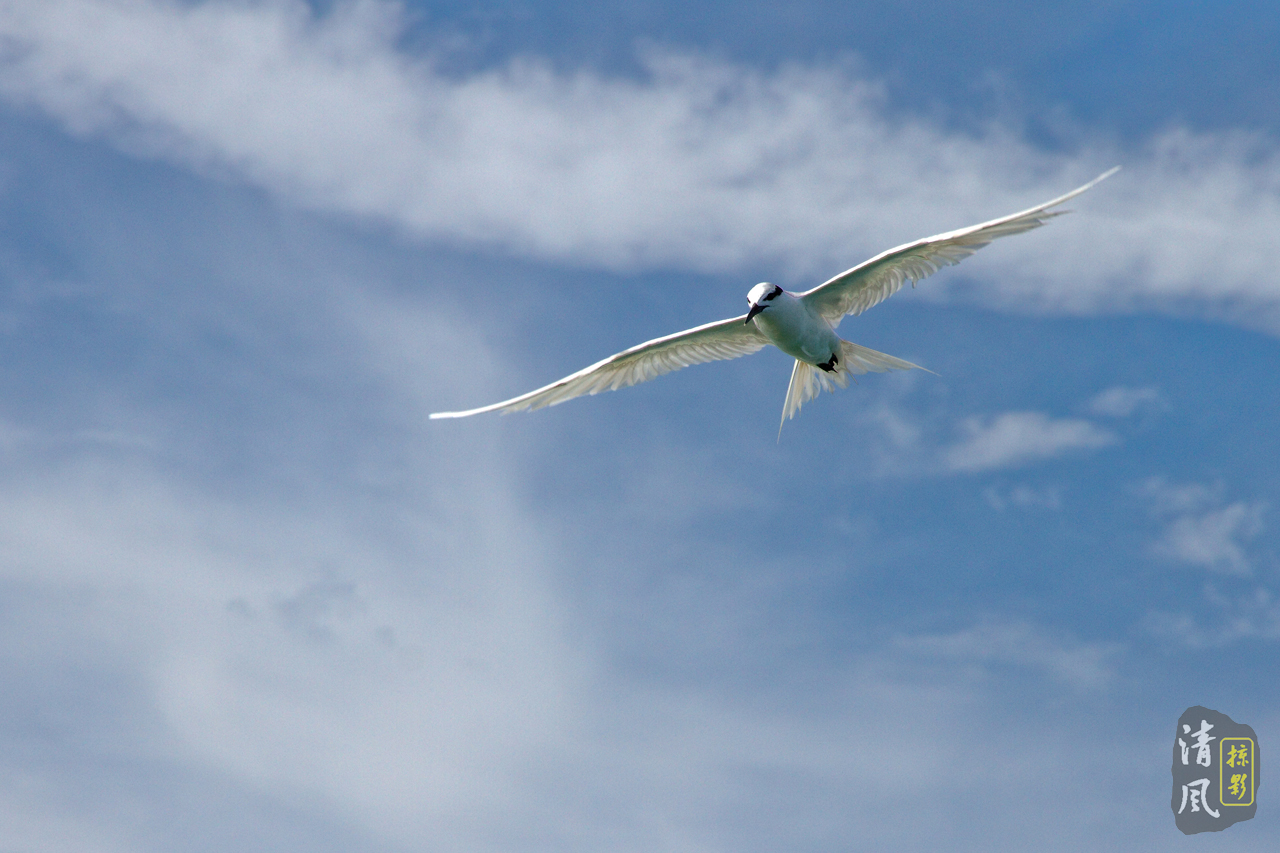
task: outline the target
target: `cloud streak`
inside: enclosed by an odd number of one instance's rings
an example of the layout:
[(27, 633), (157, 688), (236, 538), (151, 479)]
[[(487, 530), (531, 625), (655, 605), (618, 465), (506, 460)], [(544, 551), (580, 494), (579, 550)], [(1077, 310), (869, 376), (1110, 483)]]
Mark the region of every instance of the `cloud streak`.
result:
[(1117, 443), (1118, 437), (1088, 421), (1079, 419), (1054, 419), (1040, 412), (1008, 412), (989, 418), (968, 418), (960, 425), (963, 436), (958, 442), (942, 451), (943, 464), (950, 471), (968, 473), (1014, 467), (1031, 462), (1046, 460), (1074, 451), (1098, 449)]
[(1055, 636), (1041, 627), (1026, 623), (987, 620), (967, 629), (948, 634), (899, 637), (895, 644), (906, 653), (931, 656), (938, 660), (974, 666), (1011, 665), (1045, 673), (1077, 689), (1094, 689), (1106, 685), (1114, 674), (1112, 660), (1120, 655), (1122, 648), (1117, 644), (1089, 644)]
[(374, 0), (342, 4), (319, 18), (300, 0), (182, 4), (151, 0), (54, 0), (0, 5), (4, 98), (52, 114), (76, 133), (105, 136), (135, 153), (229, 174), (316, 209), (379, 219), (425, 239), (491, 248), (559, 262), (623, 269), (671, 267), (710, 271), (772, 270), (790, 278), (825, 276), (887, 246), (1038, 203), (1119, 161), (1127, 170), (1077, 204), (1088, 212), (1052, 226), (1052, 236), (1024, 237), (965, 265), (981, 282), (974, 295), (989, 305), (1080, 313), (1152, 307), (1208, 311), (1280, 330), (1280, 288), (1273, 274), (1270, 243), (1280, 226), (1280, 159), (1266, 140), (1241, 135), (1170, 132), (1124, 154), (1105, 142), (1087, 141), (1068, 154), (1043, 151), (998, 124), (972, 135), (891, 110), (877, 86), (837, 68), (792, 65), (769, 73), (694, 56), (649, 52), (642, 79), (611, 78), (586, 70), (559, 72), (530, 57), (458, 78), (438, 71), (431, 57), (405, 52), (397, 40), (403, 26), (396, 6)]

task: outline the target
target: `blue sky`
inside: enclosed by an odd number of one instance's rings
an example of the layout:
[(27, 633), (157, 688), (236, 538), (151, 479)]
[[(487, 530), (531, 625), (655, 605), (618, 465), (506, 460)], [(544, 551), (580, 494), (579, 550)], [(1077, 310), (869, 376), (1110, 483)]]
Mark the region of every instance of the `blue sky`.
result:
[[(1257, 818), (1220, 834), (1184, 839), (1168, 811), (1172, 727), (1185, 707), (1202, 703), (1256, 728), (1265, 751), (1280, 731), (1274, 663), (1279, 642), (1280, 290), (1274, 260), (1280, 217), (1279, 13), (1265, 4), (926, 4), (437, 4), (279, 0), (10, 0), (0, 3), (0, 803), (7, 851), (1121, 850), (1276, 850), (1280, 829), (1265, 779)], [(533, 413), (428, 423), (428, 412), (484, 405), (529, 390), (639, 341), (744, 311), (746, 290), (763, 279), (797, 291), (901, 242), (1012, 212), (1063, 193), (1118, 163), (1124, 168), (1043, 229), (1001, 241), (840, 327), (842, 336), (938, 372), (874, 375), (810, 403), (775, 443), (789, 360), (773, 350)]]

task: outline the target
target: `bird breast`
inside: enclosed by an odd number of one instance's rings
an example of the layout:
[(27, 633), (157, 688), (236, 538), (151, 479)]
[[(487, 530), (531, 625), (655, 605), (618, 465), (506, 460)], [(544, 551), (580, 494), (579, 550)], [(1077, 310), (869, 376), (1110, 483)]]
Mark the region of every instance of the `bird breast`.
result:
[(784, 292), (771, 301), (766, 309), (755, 316), (753, 321), (769, 341), (780, 350), (796, 358), (811, 364), (823, 364), (840, 351), (840, 340), (827, 322), (815, 314), (800, 300), (788, 293)]

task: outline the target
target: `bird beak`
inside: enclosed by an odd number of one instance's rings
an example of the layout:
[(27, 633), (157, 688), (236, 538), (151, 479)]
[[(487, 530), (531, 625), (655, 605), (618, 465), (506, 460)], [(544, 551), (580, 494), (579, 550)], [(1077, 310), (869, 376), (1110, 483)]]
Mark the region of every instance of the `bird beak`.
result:
[(746, 317), (745, 324), (749, 324), (754, 316), (763, 311), (765, 306), (762, 304), (752, 304)]

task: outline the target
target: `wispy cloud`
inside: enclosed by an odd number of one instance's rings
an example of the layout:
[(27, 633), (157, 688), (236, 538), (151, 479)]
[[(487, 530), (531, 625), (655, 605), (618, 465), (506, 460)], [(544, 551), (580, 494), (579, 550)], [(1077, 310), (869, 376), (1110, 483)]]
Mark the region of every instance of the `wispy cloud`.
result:
[(1051, 510), (1059, 510), (1062, 506), (1062, 497), (1059, 489), (1051, 486), (1042, 488), (1037, 488), (1025, 485), (1018, 485), (1004, 490), (993, 486), (985, 489), (983, 494), (990, 506), (997, 511), (1003, 511), (1010, 506), (1022, 509), (1035, 508)]
[(184, 4), (147, 0), (52, 0), (0, 4), (4, 98), (47, 111), (77, 133), (103, 135), (132, 151), (233, 175), (315, 208), (382, 219), (425, 238), (612, 268), (656, 266), (717, 270), (776, 269), (792, 275), (823, 276), (893, 244), (1037, 203), (1122, 160), (1127, 170), (1077, 204), (1089, 213), (1052, 225), (1053, 236), (1023, 237), (966, 264), (982, 283), (976, 296), (990, 303), (1069, 312), (1194, 306), (1280, 330), (1280, 288), (1273, 274), (1271, 244), (1280, 224), (1280, 159), (1264, 140), (1241, 135), (1170, 132), (1122, 156), (1106, 142), (1085, 142), (1072, 154), (1044, 151), (999, 125), (975, 136), (893, 111), (876, 85), (836, 68), (794, 65), (767, 72), (691, 55), (645, 54), (643, 80), (613, 78), (587, 70), (561, 73), (530, 57), (460, 78), (439, 73), (430, 58), (401, 48), (398, 6), (376, 0), (339, 4), (319, 17), (302, 0)]
[[(946, 411), (921, 412), (906, 399), (912, 377), (906, 376), (907, 382), (887, 386), (876, 403), (866, 408), (858, 418), (868, 434), (877, 472), (884, 476), (959, 475), (1023, 468), (1066, 456), (1082, 455), (1118, 444), (1122, 437), (1091, 419), (1074, 417), (1060, 418), (1041, 411), (1010, 411), (957, 417)], [(998, 510), (1011, 506), (1059, 509), (1062, 497), (1057, 487), (1034, 488), (1024, 483), (1005, 487), (988, 487), (984, 493), (990, 505)]]
[(1143, 618), (1144, 629), (1157, 636), (1167, 638), (1192, 648), (1201, 648), (1221, 646), (1248, 639), (1275, 640), (1280, 639), (1280, 599), (1269, 587), (1259, 586), (1233, 594), (1224, 593), (1211, 584), (1206, 586), (1204, 598), (1209, 610), (1198, 617), (1187, 612), (1154, 611)]
[(1113, 659), (1121, 651), (1117, 644), (1088, 644), (1055, 635), (1038, 626), (1023, 622), (988, 620), (967, 629), (948, 634), (901, 637), (896, 641), (897, 647), (912, 654), (932, 656), (949, 662), (982, 666), (1013, 665), (1043, 672), (1076, 688), (1097, 688), (1105, 685), (1113, 675)]
[(1237, 502), (1222, 508), (1178, 517), (1171, 522), (1162, 537), (1154, 546), (1156, 553), (1171, 559), (1216, 570), (1243, 574), (1249, 571), (1250, 564), (1246, 556), (1243, 543), (1261, 533), (1264, 528), (1262, 519), (1266, 509), (1266, 505)]
[[(129, 748), (193, 768), (213, 769), (254, 785), (309, 791), (340, 804), (347, 812), (385, 825), (390, 836), (416, 837), (425, 821), (500, 792), (513, 758), (558, 735), (575, 654), (556, 637), (551, 601), (538, 571), (539, 534), (529, 530), (518, 549), (503, 541), (524, 526), (495, 492), (478, 515), (463, 511), (400, 528), (398, 538), (335, 519), (327, 524), (302, 507), (230, 505), (187, 491), (134, 463), (125, 467), (75, 466), (56, 481), (10, 480), (0, 492), (0, 534), (7, 551), (3, 583), (52, 599), (34, 617), (5, 624), (0, 648), (21, 650), (52, 668), (93, 665), (102, 679), (113, 673), (136, 708), (133, 720), (65, 721), (81, 737), (115, 737)], [(460, 550), (454, 537), (472, 538), (472, 523), (495, 526), (487, 547)], [(150, 733), (112, 728), (152, 720)]]
[(1268, 508), (1264, 502), (1237, 501), (1224, 505), (1221, 486), (1212, 487), (1201, 484), (1173, 485), (1155, 477), (1142, 485), (1141, 492), (1153, 503), (1153, 513), (1164, 521), (1164, 530), (1152, 546), (1153, 552), (1168, 559), (1216, 571), (1242, 575), (1250, 573), (1251, 563), (1246, 550), (1246, 543), (1265, 531), (1264, 519)]
[(1136, 388), (1117, 386), (1100, 393), (1089, 402), (1087, 408), (1094, 415), (1117, 418), (1127, 418), (1137, 413), (1147, 411), (1159, 411), (1167, 408), (1167, 404), (1158, 389), (1150, 387)]
[(941, 453), (946, 469), (956, 472), (975, 472), (1007, 468), (1057, 457), (1075, 451), (1096, 449), (1115, 444), (1118, 440), (1115, 435), (1089, 421), (1080, 419), (1054, 419), (1040, 412), (1008, 412), (992, 417), (972, 417), (961, 423), (962, 438)]
[[(883, 816), (905, 797), (939, 799), (971, 789), (970, 770), (956, 757), (980, 747), (1011, 771), (993, 783), (996, 793), (1028, 783), (1055, 793), (1098, 758), (1077, 756), (1067, 779), (1053, 763), (1024, 761), (1027, 741), (1041, 754), (1066, 748), (1075, 724), (1054, 731), (1029, 718), (993, 731), (987, 689), (1008, 679), (1007, 667), (1046, 677), (1072, 694), (1107, 686), (1117, 650), (1061, 636), (1025, 622), (992, 621), (950, 634), (908, 636), (859, 648), (848, 664), (823, 668), (822, 684), (751, 686), (745, 702), (721, 678), (690, 685), (635, 675), (607, 660), (598, 638), (578, 623), (572, 648), (556, 627), (565, 603), (541, 581), (556, 544), (523, 528), (527, 520), (497, 499), (476, 502), (485, 512), (426, 522), (363, 525), (302, 506), (234, 506), (186, 491), (136, 464), (121, 469), (69, 470), (62, 484), (8, 481), (0, 492), (0, 531), (9, 559), (3, 581), (50, 600), (0, 624), (0, 650), (21, 650), (29, 671), (16, 672), (0, 653), (0, 669), (27, 695), (51, 678), (91, 670), (96, 684), (61, 687), (73, 707), (55, 720), (62, 743), (23, 770), (25, 784), (66, 790), (59, 756), (94, 784), (91, 819), (74, 820), (85, 806), (53, 807), (16, 786), (13, 754), (5, 754), (0, 798), (23, 835), (47, 850), (65, 833), (67, 851), (132, 837), (139, 812), (157, 820), (155, 834), (117, 849), (172, 850), (166, 832), (190, 831), (192, 808), (166, 800), (173, 786), (206, 795), (220, 783), (248, 802), (295, 803), (289, 824), (318, 833), (332, 822), (370, 846), (409, 850), (427, 840), (445, 850), (503, 849), (510, 840), (551, 839), (562, 849), (597, 849), (600, 838), (644, 849), (691, 846), (712, 835), (747, 850), (776, 848), (785, 838), (819, 839), (769, 810), (820, 817), (832, 795), (855, 804), (837, 812), (840, 832), (869, 819), (891, 838), (898, 823)], [(103, 757), (123, 752), (163, 767), (161, 779), (123, 780)], [(470, 560), (455, 557), (454, 538), (498, 542)], [(226, 813), (198, 813), (197, 827), (219, 827)], [(506, 525), (523, 530), (521, 542), (502, 542)], [(763, 827), (742, 828), (763, 810), (769, 815)], [(134, 801), (131, 809), (112, 809), (116, 797)], [(301, 840), (283, 849), (318, 849)]]
[(1224, 488), (1220, 483), (1212, 486), (1201, 483), (1174, 484), (1161, 477), (1154, 477), (1147, 480), (1138, 487), (1138, 493), (1151, 502), (1152, 511), (1158, 515), (1185, 514), (1222, 504)]

